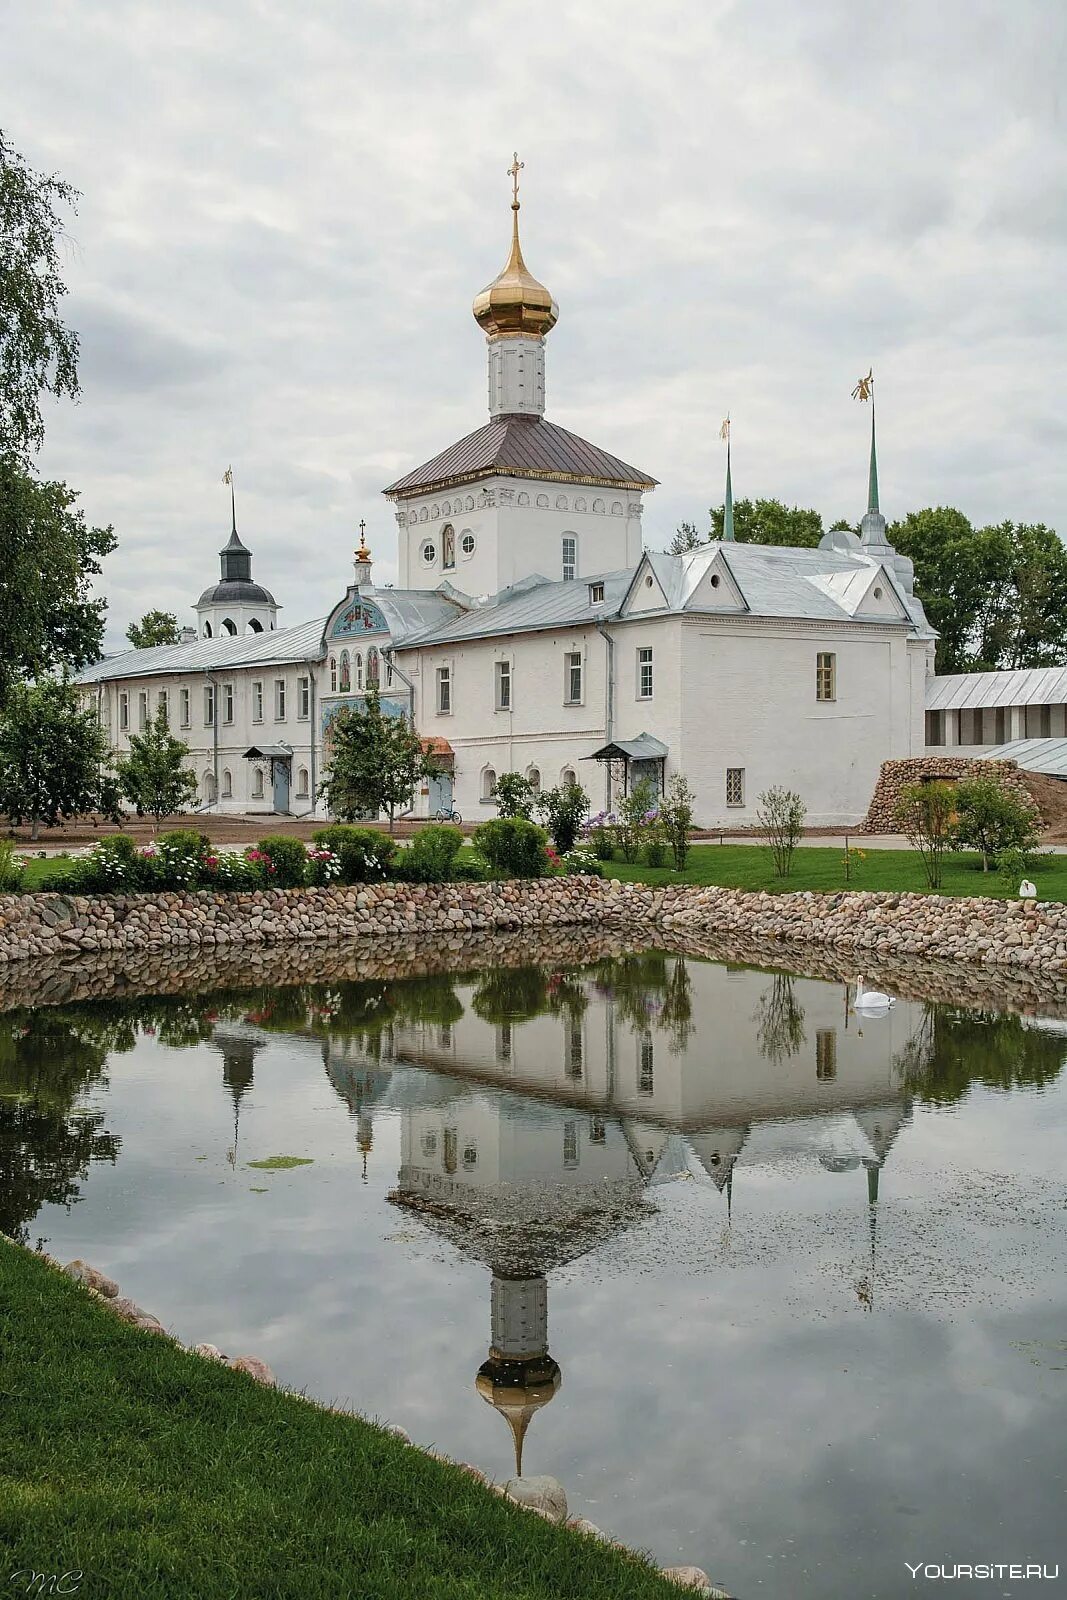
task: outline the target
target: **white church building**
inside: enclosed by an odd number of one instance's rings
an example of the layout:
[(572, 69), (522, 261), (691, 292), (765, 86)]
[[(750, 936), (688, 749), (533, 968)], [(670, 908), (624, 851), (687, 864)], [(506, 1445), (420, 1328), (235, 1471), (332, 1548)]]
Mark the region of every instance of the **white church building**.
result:
[(936, 641), (913, 587), (912, 564), (889, 545), (878, 501), (873, 425), (868, 509), (858, 533), (829, 533), (816, 550), (734, 542), (729, 488), (723, 538), (678, 556), (645, 550), (641, 518), (654, 478), (545, 418), (545, 344), (559, 314), (551, 293), (529, 273), (520, 248), (516, 189), (510, 254), (503, 271), (473, 302), (488, 355), (489, 421), (384, 489), (395, 508), (399, 546), (399, 586), (377, 588), (365, 544), (357, 551), (354, 580), (327, 617), (282, 629), (274, 597), (252, 579), (251, 556), (233, 525), (218, 582), (199, 598), (196, 633), (178, 645), (122, 652), (80, 674), (119, 756), (163, 703), (173, 730), (189, 745), (204, 811), (324, 816), (316, 791), (328, 762), (329, 719), (377, 684), (386, 709), (411, 718), (437, 756), (442, 773), (412, 798), (416, 816), (455, 806), (469, 822), (492, 816), (497, 776), (516, 769), (541, 788), (579, 780), (595, 809), (610, 808), (632, 782), (684, 773), (696, 793), (696, 818), (703, 826), (752, 824), (759, 793), (778, 783), (800, 791), (812, 824), (852, 824), (864, 816), (883, 760), (924, 753), (926, 697)]

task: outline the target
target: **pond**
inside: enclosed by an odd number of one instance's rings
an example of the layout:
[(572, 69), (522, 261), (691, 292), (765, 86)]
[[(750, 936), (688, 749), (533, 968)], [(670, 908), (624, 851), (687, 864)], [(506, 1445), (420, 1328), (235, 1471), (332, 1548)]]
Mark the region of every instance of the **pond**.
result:
[[(1067, 1385), (1064, 1255), (1067, 1022), (902, 998), (886, 1016), (857, 1016), (841, 982), (646, 950), (566, 965), (498, 963), (408, 978), (352, 978), (8, 1011), (0, 1016), (0, 1229), (61, 1257), (91, 1260), (180, 1337), (267, 1359), (283, 1384), (404, 1425), (415, 1439), (503, 1478), (516, 1471), (550, 1473), (565, 1483), (572, 1509), (663, 1562), (696, 1562), (741, 1597), (895, 1597), (914, 1585), (905, 1563), (1058, 1562), (1064, 1507), (1063, 1399)], [(962, 1582), (954, 1593), (1018, 1593), (1022, 1585)]]

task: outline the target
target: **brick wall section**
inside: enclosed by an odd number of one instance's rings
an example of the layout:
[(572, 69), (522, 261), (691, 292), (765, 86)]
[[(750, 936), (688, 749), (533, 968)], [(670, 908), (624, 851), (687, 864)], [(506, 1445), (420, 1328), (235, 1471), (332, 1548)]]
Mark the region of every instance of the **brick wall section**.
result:
[(1015, 789), (1030, 802), (1034, 799), (1015, 761), (991, 761), (959, 756), (938, 755), (884, 762), (862, 829), (871, 834), (899, 832), (899, 826), (894, 819), (895, 808), (902, 788), (911, 784), (938, 779), (956, 781), (976, 775), (1001, 778), (1005, 785)]
[(25, 963), (89, 952), (162, 952), (320, 940), (337, 949), (353, 941), (409, 942), (433, 950), (480, 932), (588, 928), (592, 943), (605, 931), (629, 934), (639, 943), (654, 929), (841, 952), (860, 969), (879, 958), (927, 956), (977, 965), (1030, 969), (1051, 975), (1067, 973), (1067, 904), (866, 892), (771, 894), (688, 885), (653, 887), (610, 880), (554, 878), (527, 883), (425, 886), (395, 884), (317, 890), (273, 891), (226, 896), (203, 893), (88, 898), (50, 894), (0, 897), (0, 963)]

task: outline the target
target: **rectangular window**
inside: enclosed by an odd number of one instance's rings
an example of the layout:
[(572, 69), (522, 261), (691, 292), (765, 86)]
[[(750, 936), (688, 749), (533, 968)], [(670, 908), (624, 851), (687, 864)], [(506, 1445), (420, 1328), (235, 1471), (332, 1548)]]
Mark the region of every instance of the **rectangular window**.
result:
[(582, 703), (583, 695), (582, 668), (582, 655), (578, 652), (566, 652), (565, 657), (565, 704), (577, 705)]
[(606, 1144), (606, 1125), (602, 1117), (595, 1115), (590, 1118), (589, 1139), (590, 1144)]
[(927, 711), (926, 716), (926, 743), (928, 747), (938, 747), (945, 745), (944, 712), (940, 711)]
[(157, 699), (157, 713), (161, 711), (169, 724), (169, 697), (167, 689), (163, 689), (158, 692)]
[(263, 721), (263, 682), (255, 679), (252, 683), (252, 721), (257, 722)]
[(128, 731), (129, 727), (129, 713), (130, 703), (128, 691), (120, 691), (119, 698), (119, 727), (121, 731)]
[(210, 727), (215, 725), (215, 689), (213, 685), (206, 685), (204, 691), (204, 725)]
[(450, 715), (452, 710), (451, 695), (451, 669), (447, 666), (436, 669), (436, 679), (437, 697), (436, 701), (437, 713), (441, 715)]
[(275, 702), (274, 717), (276, 721), (284, 721), (286, 716), (286, 682), (284, 678), (275, 679)]
[(653, 696), (653, 652), (652, 647), (642, 647), (637, 650), (637, 698), (641, 700), (650, 700)]
[(223, 723), (232, 724), (234, 720), (234, 690), (232, 684), (228, 684), (223, 687)]
[(582, 1025), (580, 1019), (571, 1018), (569, 1022), (567, 1033), (567, 1046), (566, 1069), (567, 1076), (573, 1079), (580, 1079), (583, 1074), (583, 1042)]
[(654, 1047), (651, 1035), (646, 1034), (641, 1042), (638, 1081), (638, 1093), (642, 1095), (651, 1095), (654, 1091)]
[(148, 721), (148, 691), (140, 691), (138, 695), (138, 726), (140, 731), (145, 731)]
[(574, 536), (566, 535), (562, 538), (562, 576), (564, 581), (570, 581), (575, 579), (577, 570), (577, 541)]
[(572, 1168), (577, 1166), (579, 1162), (578, 1135), (577, 1121), (569, 1120), (564, 1125), (563, 1158), (565, 1168)]
[(605, 585), (601, 582), (596, 582), (589, 585), (589, 601), (591, 605), (603, 603), (605, 596)]
[(837, 1077), (837, 1034), (835, 1029), (825, 1029), (816, 1031), (816, 1076), (818, 1081), (831, 1081)]
[(191, 724), (191, 694), (189, 688), (182, 688), (180, 692), (180, 711), (181, 727), (189, 727)]
[(496, 709), (502, 711), (510, 711), (512, 704), (512, 686), (511, 663), (507, 661), (497, 661), (496, 666)]
[(816, 699), (820, 702), (833, 702), (836, 698), (836, 654), (828, 652), (819, 652), (817, 656), (816, 681)]
[(513, 1042), (512, 1026), (511, 1022), (505, 1021), (497, 1026), (496, 1051), (496, 1060), (503, 1065), (508, 1065), (512, 1062)]
[(744, 805), (745, 769), (737, 768), (726, 769), (726, 806), (738, 807)]
[(307, 720), (310, 716), (310, 680), (308, 676), (302, 676), (297, 679), (298, 693), (298, 719)]

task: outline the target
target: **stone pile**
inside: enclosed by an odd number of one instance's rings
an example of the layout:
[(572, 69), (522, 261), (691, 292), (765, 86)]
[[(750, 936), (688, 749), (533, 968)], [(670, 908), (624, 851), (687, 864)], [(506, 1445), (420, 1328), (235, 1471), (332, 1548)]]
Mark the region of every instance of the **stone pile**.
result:
[(894, 815), (902, 788), (910, 785), (938, 780), (956, 782), (976, 775), (999, 778), (1005, 787), (1015, 790), (1026, 801), (1033, 803), (1033, 797), (1015, 761), (991, 761), (962, 756), (938, 755), (884, 761), (866, 817), (859, 831), (870, 834), (895, 833), (901, 831)]

